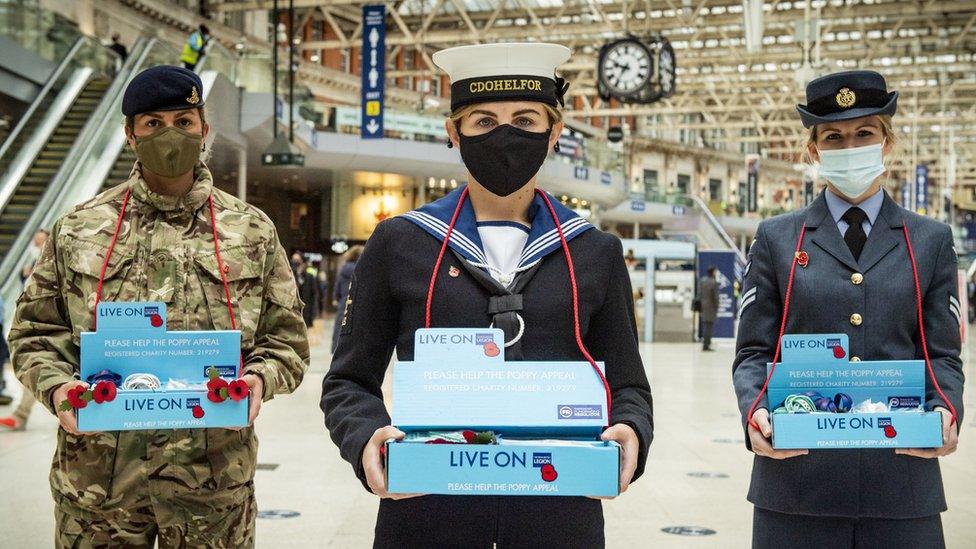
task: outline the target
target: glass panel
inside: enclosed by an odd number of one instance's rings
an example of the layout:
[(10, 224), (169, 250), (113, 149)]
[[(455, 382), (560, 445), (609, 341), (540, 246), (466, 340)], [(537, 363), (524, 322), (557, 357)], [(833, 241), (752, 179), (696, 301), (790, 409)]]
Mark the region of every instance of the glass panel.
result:
[(36, 0), (0, 0), (0, 35), (15, 42), (24, 48), (34, 52), (44, 58), (53, 61), (58, 61), (63, 58), (75, 41), (81, 34), (75, 25), (66, 19), (52, 12), (40, 8)]

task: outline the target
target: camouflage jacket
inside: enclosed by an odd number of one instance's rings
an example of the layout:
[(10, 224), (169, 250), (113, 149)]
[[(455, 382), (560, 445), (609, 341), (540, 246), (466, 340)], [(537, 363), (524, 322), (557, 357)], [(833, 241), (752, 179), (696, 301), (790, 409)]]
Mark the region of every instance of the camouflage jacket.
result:
[[(57, 387), (78, 377), (80, 333), (92, 330), (96, 288), (126, 190), (133, 189), (116, 244), (104, 275), (102, 301), (161, 301), (167, 304), (167, 327), (171, 330), (230, 329), (230, 320), (214, 249), (208, 196), (213, 193), (220, 250), (242, 339), (244, 372), (258, 374), (264, 379), (264, 399), (293, 391), (301, 381), (309, 363), (307, 335), (294, 277), (272, 222), (263, 212), (213, 187), (210, 171), (202, 163), (196, 168), (196, 181), (188, 193), (180, 198), (156, 194), (147, 187), (137, 164), (128, 181), (78, 206), (57, 221), (33, 273), (20, 296), (9, 336), (16, 376), (53, 413), (52, 393)], [(250, 428), (239, 433), (220, 429), (159, 431), (174, 444), (198, 445), (209, 453), (239, 451), (240, 456), (214, 455), (220, 464), (211, 463), (213, 478), (226, 473), (243, 482), (252, 477), (257, 447)], [(125, 436), (139, 436), (139, 432), (107, 433), (86, 438), (59, 432), (59, 456), (67, 443), (77, 452), (96, 452), (97, 446), (126, 446)], [(79, 491), (84, 483), (74, 485), (52, 473), (55, 492)], [(79, 467), (90, 467), (108, 455), (77, 456)], [(70, 468), (74, 457), (61, 456), (61, 466)], [(187, 463), (204, 457), (185, 453)], [(238, 471), (225, 471), (236, 460)], [(197, 476), (207, 476), (212, 471), (202, 469)], [(77, 503), (95, 503), (83, 497)]]

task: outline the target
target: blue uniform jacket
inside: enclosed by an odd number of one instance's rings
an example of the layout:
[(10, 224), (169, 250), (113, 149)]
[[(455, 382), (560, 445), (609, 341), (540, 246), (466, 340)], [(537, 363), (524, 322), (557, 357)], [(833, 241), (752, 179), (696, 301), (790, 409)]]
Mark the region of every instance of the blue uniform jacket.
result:
[[(415, 331), (423, 326), (428, 285), (446, 228), (461, 190), (418, 210), (379, 224), (356, 265), (332, 366), (323, 381), (321, 405), (330, 435), (365, 487), (361, 458), (363, 447), (376, 429), (391, 423), (380, 389), (394, 350), (399, 360), (413, 360)], [(374, 547), (534, 547), (601, 547), (604, 543), (602, 507), (600, 501), (583, 497), (488, 496), (427, 496), (403, 500), (382, 499), (377, 519)], [(595, 360), (604, 361), (613, 400), (610, 422), (630, 424), (641, 439), (635, 480), (642, 474), (653, 435), (651, 392), (639, 352), (631, 287), (619, 239), (596, 229), (557, 202), (555, 206), (573, 258), (578, 285), (582, 339)], [(518, 315), (524, 318), (524, 337), (506, 351), (506, 356), (517, 347), (522, 360), (583, 360), (574, 337), (571, 291), (566, 260), (549, 213), (537, 198), (530, 210), (533, 228), (522, 254), (523, 273), (514, 280)], [(512, 301), (503, 299), (508, 290), (497, 286), (479, 266), (485, 262), (476, 231), (474, 211), (467, 201), (440, 269), (432, 306), (432, 327), (477, 327), (502, 322)]]
[[(869, 360), (922, 359), (913, 277), (902, 227), (907, 225), (919, 271), (926, 335), (933, 368), (941, 387), (962, 418), (963, 375), (960, 354), (960, 328), (956, 255), (949, 226), (902, 209), (887, 195), (858, 262), (849, 251), (821, 194), (809, 207), (763, 221), (751, 248), (745, 278), (733, 378), (744, 428), (750, 406), (766, 379), (766, 364), (772, 360), (776, 346), (789, 271), (801, 227), (806, 224), (807, 231), (802, 248), (809, 256), (808, 266), (796, 268), (786, 333), (847, 333), (852, 357)], [(808, 455), (782, 460), (756, 456), (748, 498), (756, 506), (778, 512), (805, 515), (855, 517), (910, 518), (935, 515), (947, 509), (938, 460), (896, 455), (893, 450), (812, 450)], [(944, 405), (927, 377), (926, 409)], [(855, 326), (850, 320), (854, 313), (862, 315), (862, 324)], [(854, 272), (863, 274), (863, 282), (855, 284)]]

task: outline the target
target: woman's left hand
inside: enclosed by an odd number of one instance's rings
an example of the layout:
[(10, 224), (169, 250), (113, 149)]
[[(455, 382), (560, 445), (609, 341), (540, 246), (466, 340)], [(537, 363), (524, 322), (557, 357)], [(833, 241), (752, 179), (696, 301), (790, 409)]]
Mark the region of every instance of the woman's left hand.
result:
[(620, 481), (619, 493), (622, 494), (627, 490), (636, 470), (639, 450), (639, 439), (633, 428), (625, 424), (615, 424), (604, 431), (601, 435), (601, 440), (617, 442), (621, 448)]
[(942, 413), (943, 444), (940, 448), (926, 449), (917, 449), (913, 448), (903, 449), (896, 449), (896, 454), (907, 455), (922, 458), (936, 458), (946, 456), (956, 451), (958, 443), (958, 422), (952, 424), (952, 415), (950, 411), (942, 407), (937, 407), (934, 409)]

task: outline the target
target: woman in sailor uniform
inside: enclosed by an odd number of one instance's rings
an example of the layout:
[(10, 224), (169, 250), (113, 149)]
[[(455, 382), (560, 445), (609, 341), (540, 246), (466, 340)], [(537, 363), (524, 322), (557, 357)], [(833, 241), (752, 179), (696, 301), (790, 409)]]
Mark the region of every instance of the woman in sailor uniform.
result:
[[(774, 548), (819, 545), (841, 548), (944, 547), (940, 513), (947, 508), (938, 458), (955, 452), (963, 410), (957, 263), (950, 227), (901, 208), (883, 190), (885, 163), (896, 141), (890, 117), (895, 113), (898, 92), (889, 92), (882, 75), (869, 71), (849, 71), (821, 77), (807, 85), (807, 104), (797, 107), (809, 135), (808, 152), (828, 186), (809, 207), (761, 222), (750, 252), (745, 278), (733, 379), (746, 433), (746, 447), (756, 454), (748, 498), (754, 505), (753, 547)], [(851, 361), (929, 359), (931, 368), (926, 375), (926, 409), (943, 412), (943, 446), (935, 449), (886, 449), (774, 450), (771, 445), (770, 405), (763, 392), (768, 363), (776, 360), (781, 334), (847, 333)]]
[(375, 528), (375, 547), (599, 547), (604, 545), (602, 502), (582, 497), (425, 496), (400, 499), (387, 493), (380, 448), (385, 440), (404, 436), (392, 426), (380, 388), (393, 350), (401, 361), (413, 359), (415, 330), (425, 327), (498, 327), (505, 332), (507, 360), (584, 360), (585, 353), (604, 363), (613, 412), (602, 439), (616, 441), (622, 446), (621, 491), (642, 473), (652, 435), (651, 393), (639, 353), (630, 283), (619, 239), (600, 231), (535, 187), (536, 175), (564, 126), (558, 110), (566, 85), (554, 75), (555, 67), (569, 59), (569, 49), (552, 43), (471, 45), (437, 52), (433, 59), (452, 79), (452, 117), (445, 123), (452, 145), (458, 148), (469, 173), (467, 185), (430, 204), (379, 224), (357, 263), (332, 364), (324, 380), (321, 406), (329, 433), (366, 488), (382, 498)]

